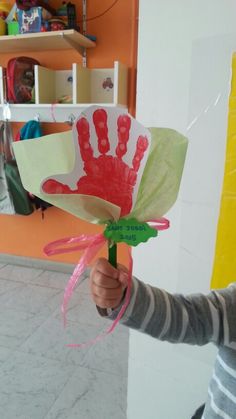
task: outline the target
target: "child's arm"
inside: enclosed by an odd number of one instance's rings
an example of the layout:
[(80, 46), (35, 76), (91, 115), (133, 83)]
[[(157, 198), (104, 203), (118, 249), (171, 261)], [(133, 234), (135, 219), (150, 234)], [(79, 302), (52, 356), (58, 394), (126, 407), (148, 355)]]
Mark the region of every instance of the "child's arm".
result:
[[(232, 285), (224, 290), (213, 291), (207, 295), (197, 294), (186, 296), (179, 294), (171, 295), (165, 291), (145, 284), (133, 277), (132, 290), (132, 294), (130, 303), (120, 322), (127, 326), (146, 333), (161, 340), (165, 340), (176, 343), (180, 342), (201, 345), (211, 342), (218, 344), (222, 343), (228, 346), (236, 342), (236, 285)], [(123, 287), (127, 282), (127, 277), (124, 272), (115, 269), (104, 259), (99, 259), (95, 265), (91, 273), (91, 290), (93, 298), (97, 305), (104, 308), (111, 308), (115, 309), (110, 317), (113, 318), (117, 315), (123, 294)]]

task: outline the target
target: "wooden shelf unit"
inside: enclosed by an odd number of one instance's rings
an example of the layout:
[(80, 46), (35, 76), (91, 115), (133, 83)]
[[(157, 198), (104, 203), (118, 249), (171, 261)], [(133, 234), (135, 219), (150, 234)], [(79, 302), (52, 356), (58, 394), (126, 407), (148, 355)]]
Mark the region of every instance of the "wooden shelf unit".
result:
[[(16, 122), (23, 122), (32, 119), (37, 118), (42, 122), (65, 122), (70, 120), (87, 107), (92, 105), (107, 106), (111, 107), (116, 106), (127, 109), (127, 97), (128, 67), (115, 60), (113, 68), (107, 68), (91, 69), (85, 68), (78, 64), (74, 63), (70, 69), (64, 70), (51, 70), (38, 65), (35, 66), (35, 104), (6, 104), (4, 88), (4, 72), (2, 67), (0, 67), (0, 119), (6, 119), (6, 110), (8, 110), (9, 119)], [(71, 98), (71, 103), (58, 103), (62, 96), (67, 96)]]
[[(84, 109), (89, 106), (93, 105), (108, 106), (116, 106), (121, 107), (127, 110), (128, 76), (128, 68), (120, 63), (116, 61), (113, 68), (100, 69), (89, 69), (78, 64), (73, 64), (71, 69), (63, 70), (51, 70), (39, 66), (35, 66), (35, 104), (7, 104), (4, 79), (4, 69), (0, 66), (0, 119), (8, 118), (12, 121), (19, 122), (24, 122), (31, 119), (37, 118), (42, 122), (64, 122), (69, 121)], [(78, 51), (80, 55), (84, 55), (86, 48), (94, 48), (96, 44), (75, 30), (69, 30), (22, 34), (7, 36), (0, 36), (0, 54), (5, 53), (22, 53), (22, 51), (55, 51), (69, 49)], [(71, 103), (57, 103), (61, 96), (66, 95), (71, 96)], [(108, 86), (104, 87), (103, 83), (107, 81)], [(73, 82), (68, 82), (70, 75)], [(111, 82), (112, 87), (108, 88)]]
[(54, 50), (73, 49), (77, 51), (82, 55), (84, 48), (92, 48), (97, 45), (92, 41), (75, 30), (69, 29), (70, 30), (56, 31), (35, 33), (31, 33), (6, 36), (0, 36), (0, 53), (12, 53), (26, 51), (43, 51)]

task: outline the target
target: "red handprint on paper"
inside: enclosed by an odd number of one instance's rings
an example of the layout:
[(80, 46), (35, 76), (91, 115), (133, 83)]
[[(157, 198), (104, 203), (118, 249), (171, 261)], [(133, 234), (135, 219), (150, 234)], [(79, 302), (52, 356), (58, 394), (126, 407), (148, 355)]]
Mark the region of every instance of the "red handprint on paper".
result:
[(79, 178), (77, 182), (77, 187), (73, 190), (68, 184), (59, 182), (58, 180), (51, 178), (45, 181), (42, 186), (43, 192), (50, 194), (77, 194), (92, 195), (115, 204), (121, 208), (121, 216), (125, 216), (131, 211), (133, 202), (132, 198), (134, 187), (136, 183), (138, 171), (145, 152), (148, 147), (148, 137), (140, 135), (137, 139), (136, 147), (132, 162), (132, 168), (122, 160), (127, 152), (127, 144), (129, 140), (131, 124), (131, 118), (128, 114), (119, 115), (117, 122), (117, 129), (118, 143), (115, 150), (115, 156), (107, 154), (110, 149), (110, 143), (108, 135), (107, 114), (106, 109), (98, 109), (93, 112), (93, 122), (97, 136), (99, 156), (94, 158), (94, 151), (90, 142), (90, 128), (88, 120), (83, 116), (76, 122), (77, 138), (77, 142), (81, 157), (84, 163), (84, 168), (85, 175)]

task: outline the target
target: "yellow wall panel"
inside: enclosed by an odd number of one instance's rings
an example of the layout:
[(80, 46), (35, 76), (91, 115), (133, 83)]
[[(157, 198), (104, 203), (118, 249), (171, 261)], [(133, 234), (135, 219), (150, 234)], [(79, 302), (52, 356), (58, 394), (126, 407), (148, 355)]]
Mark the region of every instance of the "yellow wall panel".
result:
[(230, 283), (236, 281), (236, 54), (234, 54), (232, 60), (232, 76), (231, 91), (229, 101), (228, 129), (227, 134), (227, 142), (225, 168), (220, 210), (217, 233), (215, 255), (212, 279), (211, 284), (212, 288), (220, 288), (225, 287)]

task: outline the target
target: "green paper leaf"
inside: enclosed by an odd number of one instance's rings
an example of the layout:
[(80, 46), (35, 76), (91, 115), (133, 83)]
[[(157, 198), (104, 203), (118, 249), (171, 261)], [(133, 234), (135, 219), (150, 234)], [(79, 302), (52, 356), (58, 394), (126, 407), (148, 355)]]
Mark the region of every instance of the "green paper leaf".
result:
[(152, 138), (151, 148), (143, 174), (138, 192), (137, 200), (133, 209), (127, 217), (134, 218), (141, 221), (160, 218), (170, 209), (176, 200), (178, 195), (187, 148), (188, 140), (182, 135), (175, 130), (164, 128), (149, 128)]
[(142, 242), (146, 242), (152, 237), (156, 237), (158, 233), (155, 229), (151, 227), (145, 222), (140, 222), (135, 219), (129, 219), (123, 218), (118, 221), (111, 223), (107, 226), (104, 232), (104, 236), (111, 241), (116, 242), (114, 243), (120, 242), (124, 242), (131, 246), (136, 246)]

